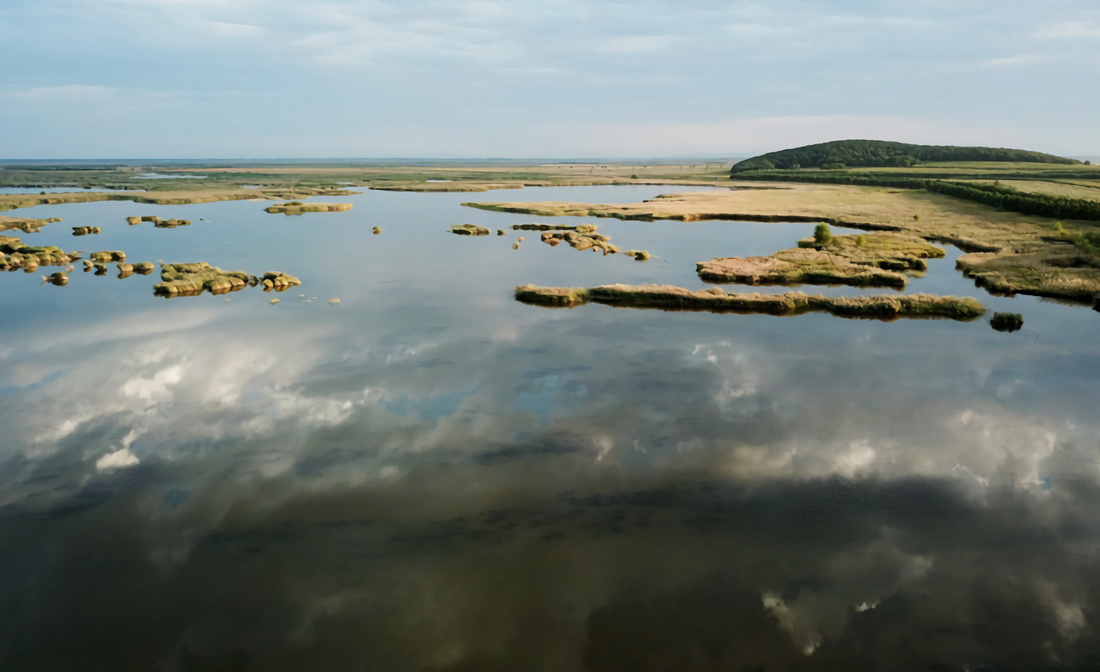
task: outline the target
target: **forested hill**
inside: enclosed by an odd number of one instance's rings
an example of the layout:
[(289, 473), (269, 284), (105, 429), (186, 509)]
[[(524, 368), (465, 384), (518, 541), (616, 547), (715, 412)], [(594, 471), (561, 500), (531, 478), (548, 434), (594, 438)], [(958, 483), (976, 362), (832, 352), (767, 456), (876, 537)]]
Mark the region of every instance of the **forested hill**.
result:
[(815, 168), (836, 169), (851, 167), (905, 167), (927, 162), (961, 161), (972, 162), (1027, 162), (1069, 164), (1080, 164), (1077, 160), (1031, 151), (1001, 148), (920, 145), (876, 140), (841, 140), (811, 145), (768, 153), (736, 163), (731, 169), (732, 173), (756, 170)]

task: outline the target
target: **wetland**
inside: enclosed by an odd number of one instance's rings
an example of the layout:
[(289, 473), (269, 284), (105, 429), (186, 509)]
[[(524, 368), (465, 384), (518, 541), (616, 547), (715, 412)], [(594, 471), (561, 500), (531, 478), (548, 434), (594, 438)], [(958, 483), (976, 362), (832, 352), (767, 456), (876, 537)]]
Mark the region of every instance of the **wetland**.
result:
[[(1054, 221), (925, 192), (846, 185), (728, 180), (722, 166), (562, 166), (143, 168), (143, 172), (52, 171), (4, 184), (49, 188), (112, 187), (119, 190), (0, 194), (0, 297), (0, 670), (548, 670), (1091, 669), (1100, 663), (1100, 422), (1094, 390), (1100, 367), (1093, 257), (1068, 237), (1093, 231), (1089, 220)], [(741, 271), (775, 262), (799, 267), (766, 279)], [(274, 218), (264, 209), (294, 202), (324, 206)], [(813, 236), (822, 221), (832, 226), (827, 245)]]

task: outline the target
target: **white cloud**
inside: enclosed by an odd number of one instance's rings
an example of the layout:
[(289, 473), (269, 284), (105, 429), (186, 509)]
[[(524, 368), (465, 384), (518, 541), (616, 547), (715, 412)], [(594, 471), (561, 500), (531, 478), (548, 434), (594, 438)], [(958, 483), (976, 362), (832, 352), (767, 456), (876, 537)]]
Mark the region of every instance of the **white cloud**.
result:
[(235, 37), (246, 37), (259, 35), (263, 33), (264, 29), (258, 26), (249, 24), (232, 22), (216, 21), (211, 21), (210, 26), (213, 31), (226, 36)]
[(1050, 24), (1040, 28), (1036, 34), (1038, 37), (1051, 39), (1072, 38), (1093, 38), (1100, 37), (1100, 24), (1090, 21), (1077, 20)]
[(1023, 54), (1014, 56), (981, 60), (980, 66), (986, 68), (996, 68), (1018, 66), (1047, 62), (1051, 60), (1049, 56), (1038, 54)]
[(602, 43), (597, 49), (602, 52), (614, 54), (642, 54), (655, 53), (667, 50), (675, 43), (677, 39), (667, 36), (630, 36), (613, 38)]
[(80, 105), (83, 113), (92, 110), (113, 112), (122, 111), (147, 110), (156, 107), (162, 107), (178, 100), (176, 95), (162, 92), (131, 90), (99, 85), (81, 84), (64, 84), (58, 85), (0, 91), (0, 101), (6, 101), (13, 106), (20, 104), (37, 108), (43, 105), (74, 106)]
[(103, 456), (96, 461), (95, 467), (97, 471), (102, 472), (135, 466), (141, 462), (128, 448), (124, 448)]
[(781, 25), (775, 25), (755, 23), (735, 23), (724, 26), (723, 30), (731, 36), (745, 39), (765, 37), (773, 37), (781, 35), (789, 35), (798, 32), (799, 29), (793, 26)]
[(170, 396), (170, 388), (176, 385), (183, 379), (183, 367), (177, 364), (158, 371), (151, 377), (135, 377), (122, 385), (121, 392), (126, 396), (150, 403), (165, 399)]
[(92, 99), (101, 99), (115, 93), (114, 89), (104, 86), (81, 84), (50, 86), (21, 89), (7, 91), (5, 95), (10, 98), (34, 101), (52, 102), (57, 101), (78, 101)]

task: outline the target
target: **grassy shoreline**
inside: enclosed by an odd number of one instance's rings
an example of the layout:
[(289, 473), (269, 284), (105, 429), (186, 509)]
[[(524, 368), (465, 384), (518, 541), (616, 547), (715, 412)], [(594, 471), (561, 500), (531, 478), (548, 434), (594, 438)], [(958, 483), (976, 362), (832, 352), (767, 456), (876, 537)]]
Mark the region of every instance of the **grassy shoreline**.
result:
[(667, 285), (635, 286), (617, 284), (588, 288), (541, 287), (532, 284), (515, 288), (515, 300), (528, 304), (552, 307), (573, 307), (592, 302), (619, 307), (650, 308), (665, 310), (691, 310), (784, 316), (816, 312), (828, 313), (839, 317), (890, 320), (902, 318), (945, 318), (964, 321), (977, 319), (985, 313), (985, 308), (977, 299), (918, 294), (887, 296), (832, 297), (792, 292), (784, 294), (730, 293), (718, 287), (695, 291)]
[(671, 194), (633, 204), (595, 204), (556, 202), (465, 203), (468, 207), (543, 217), (582, 216), (651, 221), (656, 220), (699, 221), (704, 220), (821, 222), (870, 231), (888, 231), (919, 237), (928, 241), (954, 244), (968, 254), (959, 259), (959, 267), (980, 285), (1002, 293), (1021, 293), (1095, 304), (1100, 297), (1100, 256), (1072, 245), (1075, 236), (1100, 233), (1100, 223), (1074, 220), (1057, 221), (1045, 217), (1009, 212), (940, 194), (909, 190), (849, 185), (788, 183), (768, 183), (769, 189), (739, 189), (735, 180), (733, 191)]

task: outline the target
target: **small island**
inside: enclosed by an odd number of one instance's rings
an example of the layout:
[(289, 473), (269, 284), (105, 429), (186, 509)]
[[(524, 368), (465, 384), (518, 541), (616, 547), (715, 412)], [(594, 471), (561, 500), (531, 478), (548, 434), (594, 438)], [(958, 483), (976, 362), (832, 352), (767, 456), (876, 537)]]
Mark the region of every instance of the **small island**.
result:
[(571, 307), (593, 302), (619, 307), (652, 308), (667, 310), (702, 310), (715, 312), (754, 313), (782, 316), (816, 312), (829, 313), (840, 317), (891, 320), (901, 318), (935, 317), (966, 321), (976, 319), (984, 314), (985, 307), (974, 298), (917, 294), (910, 295), (835, 297), (791, 292), (786, 294), (730, 293), (718, 287), (695, 291), (668, 285), (631, 286), (623, 283), (589, 288), (542, 287), (531, 284), (515, 288), (516, 301), (550, 307)]
[(272, 205), (265, 209), (266, 212), (275, 214), (296, 215), (307, 213), (336, 212), (350, 211), (354, 206), (349, 203), (306, 203), (299, 201), (290, 201), (280, 204)]
[(491, 230), (487, 228), (471, 224), (452, 225), (449, 230), (451, 234), (466, 236), (490, 236)]
[(247, 287), (263, 286), (264, 291), (280, 292), (302, 283), (299, 279), (282, 272), (268, 271), (260, 278), (242, 271), (226, 271), (203, 262), (183, 263), (162, 264), (161, 276), (162, 282), (154, 285), (154, 294), (163, 297), (194, 296), (207, 292), (217, 295), (239, 291)]
[(886, 233), (833, 236), (827, 225), (821, 223), (814, 238), (801, 240), (798, 247), (781, 251), (766, 257), (739, 257), (719, 258), (697, 263), (697, 272), (703, 281), (757, 285), (836, 284), (858, 286), (879, 286), (903, 289), (908, 283), (906, 272), (922, 272), (928, 268), (925, 259), (944, 257), (945, 251), (916, 236)]

